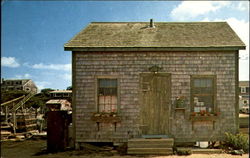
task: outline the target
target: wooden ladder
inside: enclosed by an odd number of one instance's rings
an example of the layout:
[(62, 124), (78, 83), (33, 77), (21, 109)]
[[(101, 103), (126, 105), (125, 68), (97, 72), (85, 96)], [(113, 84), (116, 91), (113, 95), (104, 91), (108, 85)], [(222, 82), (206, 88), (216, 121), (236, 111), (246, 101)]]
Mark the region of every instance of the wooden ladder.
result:
[[(17, 125), (16, 116), (16, 112), (20, 107), (24, 107), (23, 106), (29, 99), (35, 95), (34, 93), (29, 93), (28, 95), (19, 97), (10, 101), (6, 102), (2, 104), (1, 103), (1, 108), (4, 107), (5, 107), (5, 113), (6, 119), (5, 117), (5, 122), (9, 122), (7, 121), (11, 118), (9, 117), (8, 119), (8, 114), (11, 113), (12, 113), (12, 117), (11, 115), (13, 122), (13, 129), (15, 134), (16, 132)], [(16, 101), (20, 101), (19, 102), (15, 104)], [(21, 100), (21, 101), (18, 100), (22, 99)]]

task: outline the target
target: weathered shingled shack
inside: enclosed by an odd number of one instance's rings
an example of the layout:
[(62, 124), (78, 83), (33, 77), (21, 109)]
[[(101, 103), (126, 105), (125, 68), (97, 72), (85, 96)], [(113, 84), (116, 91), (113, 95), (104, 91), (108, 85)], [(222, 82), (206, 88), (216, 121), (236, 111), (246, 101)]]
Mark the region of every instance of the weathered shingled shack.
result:
[(115, 143), (126, 142), (130, 139), (154, 135), (172, 137), (177, 142), (186, 142), (222, 140), (225, 132), (237, 133), (238, 129), (238, 67), (239, 49), (245, 49), (245, 45), (226, 22), (156, 22), (152, 23), (142, 22), (93, 22), (64, 45), (65, 51), (72, 51), (73, 93), (73, 123), (74, 139), (77, 146), (82, 142), (111, 142)]

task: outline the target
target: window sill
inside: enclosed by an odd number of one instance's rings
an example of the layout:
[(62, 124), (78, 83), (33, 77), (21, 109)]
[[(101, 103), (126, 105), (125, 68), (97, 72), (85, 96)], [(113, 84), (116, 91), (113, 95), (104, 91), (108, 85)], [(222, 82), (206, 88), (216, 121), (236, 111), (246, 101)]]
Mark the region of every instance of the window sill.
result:
[(217, 116), (190, 116), (190, 120), (193, 121), (214, 121), (219, 117)]

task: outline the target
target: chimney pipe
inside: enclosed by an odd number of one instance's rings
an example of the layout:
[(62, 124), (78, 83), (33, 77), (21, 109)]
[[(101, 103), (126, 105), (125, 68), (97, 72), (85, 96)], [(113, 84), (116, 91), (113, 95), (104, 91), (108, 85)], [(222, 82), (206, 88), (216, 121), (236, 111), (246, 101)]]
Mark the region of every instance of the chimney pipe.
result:
[(150, 19), (150, 27), (154, 28), (155, 27), (154, 24), (153, 19)]

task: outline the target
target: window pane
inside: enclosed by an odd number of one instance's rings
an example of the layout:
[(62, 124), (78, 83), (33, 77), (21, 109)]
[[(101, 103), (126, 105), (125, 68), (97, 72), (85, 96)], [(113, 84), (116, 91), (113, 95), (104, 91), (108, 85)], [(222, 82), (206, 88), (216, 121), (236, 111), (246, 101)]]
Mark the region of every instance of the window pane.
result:
[(194, 79), (194, 87), (212, 87), (212, 79)]
[(117, 79), (99, 79), (99, 88), (98, 93), (99, 91), (98, 98), (99, 112), (117, 112)]
[(99, 82), (99, 86), (100, 88), (107, 87), (107, 81), (104, 79), (100, 79)]
[(202, 110), (204, 110), (210, 112), (214, 112), (214, 95), (216, 94), (213, 94), (214, 92), (213, 78), (209, 78), (205, 77), (206, 78), (197, 78), (193, 79), (193, 83), (194, 87), (192, 87), (192, 94), (191, 94), (193, 98), (193, 103), (192, 103), (194, 108), (193, 111), (195, 112), (199, 112)]
[(208, 93), (213, 94), (213, 90), (212, 87), (206, 87), (208, 88), (204, 88), (203, 91), (204, 93)]
[(199, 88), (194, 88), (193, 91), (194, 94), (200, 94), (201, 93), (201, 89)]
[(117, 80), (115, 79), (111, 79), (113, 80), (109, 80), (109, 87), (117, 87)]
[(246, 87), (246, 93), (249, 93), (249, 87)]
[(194, 82), (194, 87), (201, 87), (200, 79), (195, 79)]
[(206, 87), (212, 87), (212, 79), (206, 79)]
[(99, 95), (105, 95), (103, 96), (112, 95), (117, 95), (117, 88), (99, 88)]
[(106, 87), (106, 88), (111, 87), (117, 87), (117, 80), (115, 79), (100, 79), (99, 82), (99, 87), (103, 88)]
[(200, 79), (201, 85), (200, 83), (200, 87), (206, 87), (206, 79)]
[(104, 88), (99, 88), (99, 95), (104, 95)]
[(99, 96), (99, 111), (102, 112), (116, 112), (117, 110), (117, 96)]
[[(213, 96), (197, 96), (193, 98), (194, 100), (194, 106), (195, 112), (200, 112), (200, 110), (204, 110), (209, 112), (213, 112)], [(195, 108), (198, 107), (200, 108)]]

